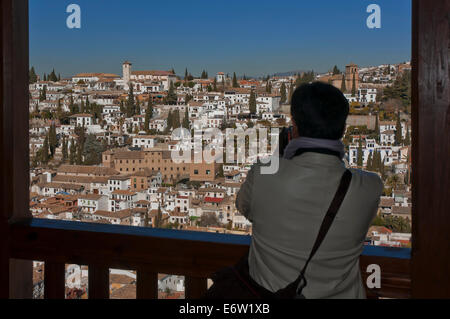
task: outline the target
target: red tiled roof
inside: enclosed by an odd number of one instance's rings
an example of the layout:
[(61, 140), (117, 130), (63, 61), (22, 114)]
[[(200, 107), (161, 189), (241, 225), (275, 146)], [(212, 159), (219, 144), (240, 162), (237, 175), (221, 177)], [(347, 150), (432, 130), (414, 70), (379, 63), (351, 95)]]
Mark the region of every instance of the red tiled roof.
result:
[(223, 198), (219, 198), (205, 197), (204, 200), (206, 202), (215, 203), (219, 203), (223, 201), (225, 199)]

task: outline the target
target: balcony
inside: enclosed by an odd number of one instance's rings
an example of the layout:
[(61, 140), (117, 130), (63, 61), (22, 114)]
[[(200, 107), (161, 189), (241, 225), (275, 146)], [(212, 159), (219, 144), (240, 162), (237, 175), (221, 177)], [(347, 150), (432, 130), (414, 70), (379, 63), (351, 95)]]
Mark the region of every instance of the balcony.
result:
[[(44, 298), (65, 298), (65, 264), (80, 264), (89, 266), (88, 297), (94, 299), (109, 298), (109, 268), (128, 269), (137, 271), (136, 295), (138, 299), (146, 299), (157, 298), (157, 274), (162, 273), (185, 276), (185, 295), (187, 299), (200, 298), (207, 289), (207, 279), (214, 272), (222, 267), (232, 265), (248, 250), (251, 240), (251, 236), (197, 232), (114, 225), (96, 224), (43, 219), (29, 219), (10, 225), (10, 244), (11, 258), (45, 261)], [(410, 265), (410, 249), (389, 248), (372, 246), (366, 246), (360, 260), (361, 271), (364, 283), (367, 276), (367, 265), (376, 264), (381, 267), (381, 289), (367, 289), (367, 298), (409, 298), (411, 294)]]

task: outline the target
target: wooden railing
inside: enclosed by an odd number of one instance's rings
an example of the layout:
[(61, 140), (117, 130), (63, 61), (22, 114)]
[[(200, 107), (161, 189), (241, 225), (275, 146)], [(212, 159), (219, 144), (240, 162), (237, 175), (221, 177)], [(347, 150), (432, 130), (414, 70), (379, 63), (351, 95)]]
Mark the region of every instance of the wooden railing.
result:
[[(136, 295), (137, 299), (157, 298), (158, 284), (157, 274), (161, 273), (185, 276), (185, 296), (189, 299), (200, 298), (207, 289), (207, 278), (215, 271), (225, 266), (234, 264), (248, 249), (251, 240), (250, 236), (198, 232), (76, 222), (42, 219), (31, 219), (10, 225), (10, 249), (12, 258), (45, 261), (44, 298), (65, 298), (65, 264), (72, 264), (88, 265), (88, 297), (93, 299), (102, 298), (109, 298), (109, 268), (128, 269), (135, 270), (137, 274), (136, 286)], [(409, 249), (396, 249), (370, 246), (366, 247), (360, 259), (361, 271), (365, 283), (367, 265), (376, 263), (381, 269), (381, 289), (367, 289), (368, 298), (410, 298), (410, 270)]]

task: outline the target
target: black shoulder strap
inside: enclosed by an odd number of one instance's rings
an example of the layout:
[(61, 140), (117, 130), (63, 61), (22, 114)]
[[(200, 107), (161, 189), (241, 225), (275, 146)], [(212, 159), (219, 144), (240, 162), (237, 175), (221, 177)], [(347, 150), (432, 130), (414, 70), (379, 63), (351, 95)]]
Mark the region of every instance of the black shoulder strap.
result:
[(323, 220), (314, 244), (309, 256), (306, 262), (301, 271), (299, 276), (296, 281), (297, 283), (301, 283), (300, 287), (298, 287), (298, 292), (302, 290), (307, 284), (304, 274), (305, 274), (307, 267), (309, 263), (314, 256), (320, 246), (332, 224), (337, 213), (345, 197), (349, 187), (352, 177), (351, 171), (347, 169), (344, 173), (342, 177), (338, 188)]

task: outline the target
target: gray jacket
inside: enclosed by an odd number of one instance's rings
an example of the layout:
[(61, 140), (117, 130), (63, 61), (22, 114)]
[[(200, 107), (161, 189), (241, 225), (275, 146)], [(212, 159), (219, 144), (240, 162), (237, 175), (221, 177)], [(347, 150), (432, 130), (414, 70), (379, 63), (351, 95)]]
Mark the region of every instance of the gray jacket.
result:
[[(289, 160), (280, 158), (278, 173), (271, 175), (260, 174), (260, 164), (253, 165), (237, 196), (236, 203), (238, 210), (252, 222), (253, 234), (249, 257), (250, 274), (257, 283), (272, 291), (282, 288), (296, 279), (310, 252), (324, 216), (338, 187), (339, 182), (346, 167), (337, 156), (308, 152)], [(365, 291), (362, 283), (359, 266), (359, 257), (362, 251), (364, 240), (371, 222), (376, 214), (383, 187), (383, 183), (377, 174), (351, 168), (352, 179), (348, 192), (324, 241), (309, 265), (305, 276), (309, 285), (302, 291), (306, 298), (365, 298)]]

